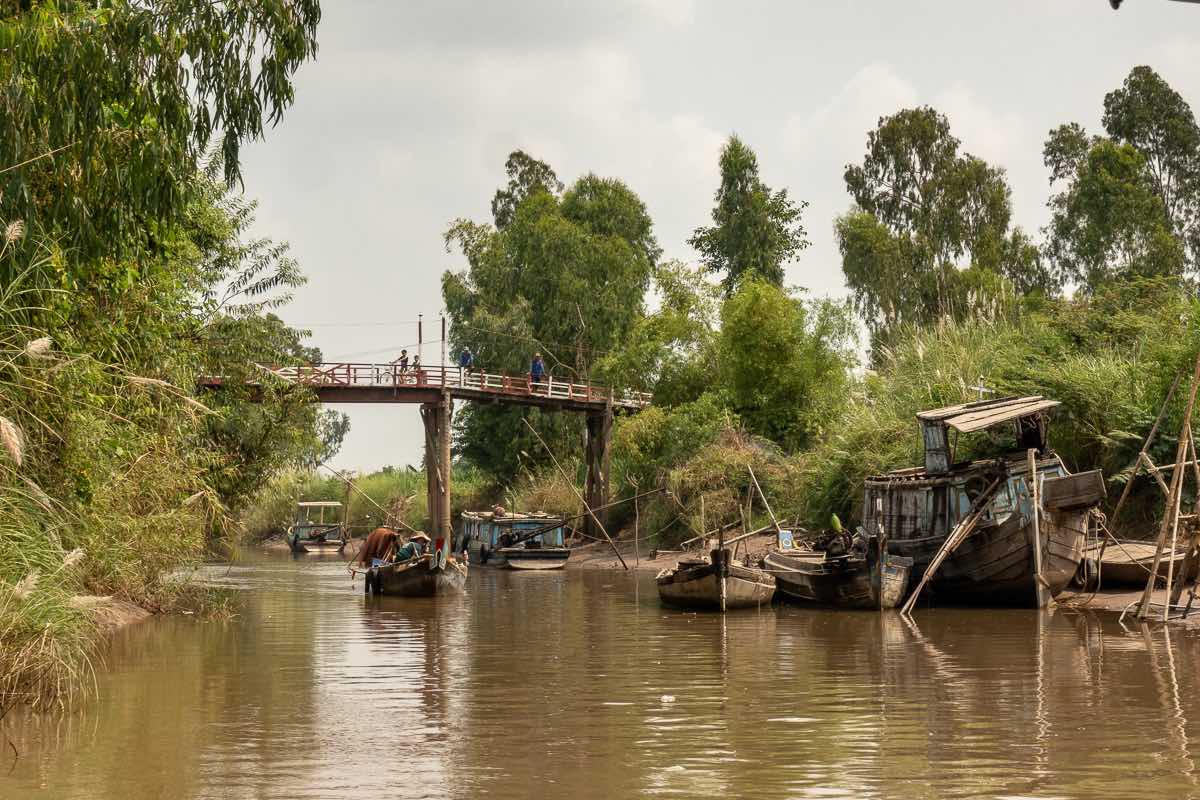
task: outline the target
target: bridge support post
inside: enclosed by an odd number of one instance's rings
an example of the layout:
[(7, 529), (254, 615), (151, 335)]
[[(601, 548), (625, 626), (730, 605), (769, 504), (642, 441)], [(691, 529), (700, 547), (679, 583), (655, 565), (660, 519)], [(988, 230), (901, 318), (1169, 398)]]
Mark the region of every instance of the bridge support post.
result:
[(452, 401), (447, 390), (442, 396), (441, 402), (421, 404), (421, 415), (425, 432), (425, 463), (427, 479), (427, 508), (429, 520), (430, 536), (435, 545), (439, 539), (452, 541), (452, 523), (450, 509), (451, 477), (451, 455), (450, 451), (451, 435)]
[[(609, 502), (610, 446), (613, 421), (611, 404), (603, 412), (589, 413), (586, 420), (587, 428), (585, 455), (587, 473), (584, 496), (586, 504), (593, 509), (601, 509), (594, 512), (604, 526), (608, 526), (608, 510), (601, 508)], [(589, 515), (585, 520), (585, 534), (599, 538), (603, 535)]]

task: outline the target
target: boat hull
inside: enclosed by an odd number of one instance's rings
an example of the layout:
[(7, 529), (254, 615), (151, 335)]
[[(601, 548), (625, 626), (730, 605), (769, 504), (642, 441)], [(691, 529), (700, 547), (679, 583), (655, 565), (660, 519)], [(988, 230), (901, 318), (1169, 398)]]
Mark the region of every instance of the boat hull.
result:
[(534, 571), (559, 570), (564, 568), (571, 554), (571, 550), (564, 548), (506, 548), (498, 552), (504, 559), (504, 565), (511, 569)]
[[(1037, 597), (1032, 525), (1027, 523), (1022, 515), (1017, 514), (1000, 523), (980, 526), (946, 559), (930, 585), (931, 594), (939, 600), (957, 603), (1023, 607), (1037, 607)], [(1051, 597), (1058, 595), (1070, 584), (1082, 560), (1086, 525), (1086, 513), (1044, 512), (1040, 521), (1042, 574)], [(926, 537), (914, 539), (891, 539), (889, 548), (894, 554), (914, 559), (912, 581), (919, 581), (930, 562), (943, 544), (945, 537)]]
[(782, 599), (798, 603), (850, 609), (894, 609), (903, 599), (907, 592), (912, 559), (888, 555), (881, 569), (873, 569), (866, 559), (838, 558), (830, 559), (816, 553), (813, 557), (795, 556), (779, 553), (769, 553), (764, 560), (764, 567), (775, 576), (778, 594)]
[(293, 537), (289, 539), (289, 546), (293, 553), (309, 553), (313, 552), (322, 553), (341, 553), (345, 547), (346, 542), (341, 540), (333, 540), (329, 541), (323, 540), (306, 541)]
[(440, 594), (461, 592), (465, 589), (466, 577), (466, 568), (452, 563), (440, 568), (431, 568), (432, 561), (427, 559), (415, 564), (388, 564), (370, 568), (367, 572), (367, 588), (381, 595), (409, 597), (432, 597)]
[[(677, 608), (703, 610), (721, 610), (720, 567), (705, 563), (696, 565), (682, 565), (673, 570), (666, 571), (658, 576), (657, 583), (660, 599), (665, 604)], [(770, 575), (761, 571), (730, 565), (726, 581), (726, 609), (753, 608), (770, 604), (776, 589), (775, 579)]]
[[(1144, 587), (1150, 574), (1156, 549), (1155, 543), (1135, 542), (1122, 542), (1120, 546), (1110, 542), (1104, 550), (1100, 573), (1100, 582), (1103, 587), (1121, 586), (1136, 587)], [(1186, 554), (1184, 551), (1177, 551), (1172, 558), (1165, 553), (1161, 560), (1157, 574), (1164, 584), (1173, 559), (1173, 574), (1177, 577), (1181, 575)], [(1087, 551), (1087, 558), (1094, 563), (1099, 548)]]

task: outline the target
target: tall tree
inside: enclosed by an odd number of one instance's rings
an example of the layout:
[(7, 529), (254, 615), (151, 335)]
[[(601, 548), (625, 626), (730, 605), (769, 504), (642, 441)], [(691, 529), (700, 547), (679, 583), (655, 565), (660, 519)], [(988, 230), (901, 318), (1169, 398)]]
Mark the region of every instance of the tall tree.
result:
[(1051, 174), (1051, 185), (1062, 189), (1049, 199), (1052, 217), (1045, 251), (1063, 280), (1076, 282), (1084, 291), (1093, 292), (1106, 281), (1137, 276), (1175, 277), (1200, 272), (1200, 128), (1187, 102), (1151, 68), (1139, 65), (1132, 70), (1121, 87), (1105, 95), (1103, 122), (1107, 136), (1091, 136), (1075, 122), (1052, 129), (1043, 150), (1044, 161)]
[(792, 202), (786, 190), (772, 191), (760, 178), (757, 158), (754, 152), (735, 135), (729, 138), (720, 155), (721, 183), (715, 195), (715, 206), (712, 212), (713, 226), (697, 228), (689, 242), (700, 254), (703, 267), (707, 272), (720, 275), (726, 296), (731, 295), (743, 276), (752, 273), (777, 286), (782, 286), (784, 278), (783, 266), (809, 245), (801, 218), (806, 202)]
[(1051, 291), (1055, 288), (1026, 234), (1011, 227), (1011, 194), (1004, 171), (961, 151), (959, 140), (952, 135), (947, 117), (929, 107), (902, 110), (880, 120), (877, 128), (867, 134), (867, 151), (861, 164), (847, 165), (843, 178), (856, 206), (835, 223), (843, 261), (843, 269), (857, 309), (876, 337), (904, 322), (923, 324), (942, 316), (964, 316), (1008, 289)]
[[(450, 318), (452, 346), (471, 348), (480, 369), (526, 374), (532, 353), (540, 350), (551, 374), (565, 379), (586, 380), (597, 360), (618, 345), (644, 313), (644, 296), (660, 253), (644, 204), (622, 181), (587, 174), (564, 191), (550, 166), (517, 151), (508, 159), (509, 186), (497, 193), (493, 206), (495, 226), (457, 219), (445, 234), (447, 249), (459, 249), (467, 260), (467, 270), (443, 274), (443, 295)], [(526, 443), (518, 412), (505, 409), (469, 408), (460, 417), (458, 451), (503, 480), (515, 475), (519, 451), (540, 452), (535, 443)], [(546, 423), (566, 438), (575, 427), (571, 420)]]
[(320, 17), (319, 0), (113, 0), (101, 3), (67, 0), (63, 2), (2, 3), (0, 7), (0, 87), (4, 100), (0, 116), (0, 219), (23, 219), (32, 232), (43, 231), (80, 255), (66, 265), (89, 279), (130, 279), (104, 270), (104, 259), (116, 254), (138, 257), (155, 253), (165, 227), (177, 221), (186, 206), (190, 175), (215, 139), (229, 183), (240, 177), (239, 147), (278, 121), (293, 99), (292, 74), (316, 52), (315, 30)]
[(1128, 75), (1122, 87), (1105, 96), (1103, 123), (1108, 136), (1118, 143), (1131, 145), (1143, 155), (1148, 183), (1160, 199), (1173, 231), (1189, 250), (1192, 271), (1200, 267), (1200, 128), (1190, 107), (1177, 92), (1149, 66), (1136, 66)]
[(847, 307), (826, 302), (807, 303), (758, 278), (747, 278), (721, 308), (720, 373), (729, 404), (751, 430), (789, 449), (803, 448), (821, 429), (845, 396), (847, 369), (851, 362), (852, 324)]

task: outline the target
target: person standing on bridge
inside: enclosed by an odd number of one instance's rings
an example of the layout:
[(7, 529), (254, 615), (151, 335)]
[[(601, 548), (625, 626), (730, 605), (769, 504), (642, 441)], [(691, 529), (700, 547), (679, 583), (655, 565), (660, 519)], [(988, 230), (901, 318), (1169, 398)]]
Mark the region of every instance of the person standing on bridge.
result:
[(473, 355), (468, 347), (464, 347), (460, 353), (458, 363), (460, 372), (459, 379), (460, 385), (465, 384), (465, 377), (469, 372), (473, 365)]
[(409, 362), (409, 357), (406, 349), (402, 349), (400, 356), (391, 362), (393, 369), (393, 385), (399, 385), (402, 381), (402, 375), (408, 370)]
[(531, 362), (530, 371), (531, 384), (541, 384), (545, 375), (545, 364), (539, 351), (535, 353)]

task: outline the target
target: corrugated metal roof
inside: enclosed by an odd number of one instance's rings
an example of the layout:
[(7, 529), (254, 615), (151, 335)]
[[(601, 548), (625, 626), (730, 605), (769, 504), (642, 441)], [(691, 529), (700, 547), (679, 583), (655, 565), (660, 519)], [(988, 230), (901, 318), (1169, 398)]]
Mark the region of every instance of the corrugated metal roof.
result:
[(303, 501), (296, 504), (300, 507), (341, 507), (343, 503), (336, 501)]
[(982, 430), (997, 424), (1038, 413), (1060, 405), (1059, 401), (1045, 399), (1041, 396), (1006, 398), (952, 406), (918, 413), (917, 418), (926, 421), (939, 421), (964, 433)]

